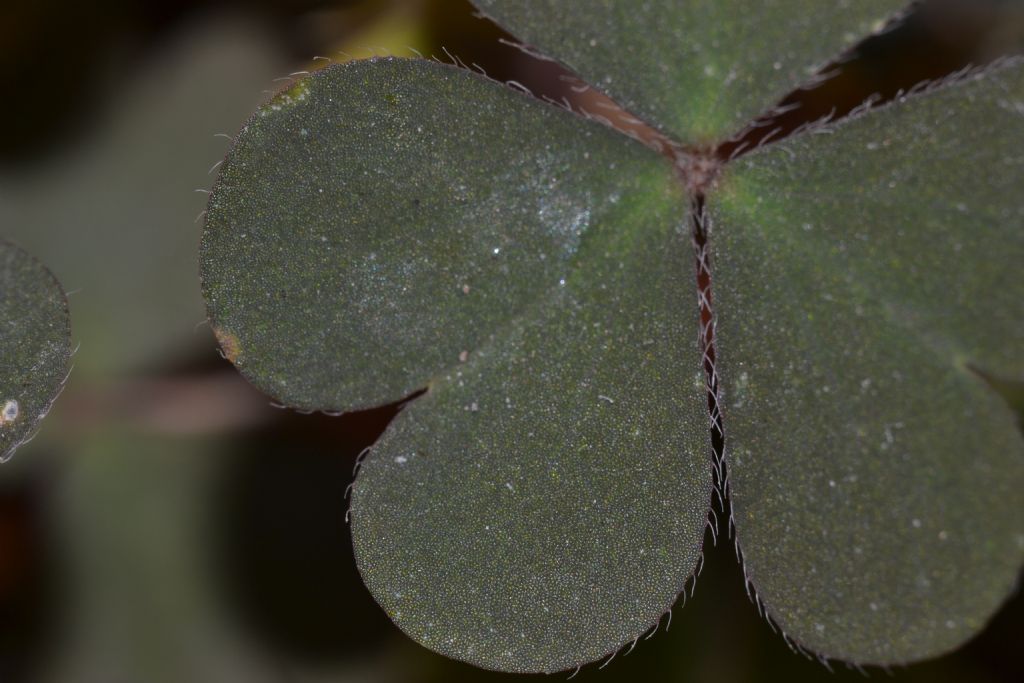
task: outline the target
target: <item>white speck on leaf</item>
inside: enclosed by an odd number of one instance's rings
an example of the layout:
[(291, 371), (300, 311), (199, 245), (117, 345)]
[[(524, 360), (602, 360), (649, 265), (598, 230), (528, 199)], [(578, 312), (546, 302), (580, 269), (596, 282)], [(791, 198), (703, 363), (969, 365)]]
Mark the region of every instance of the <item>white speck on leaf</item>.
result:
[(11, 399), (5, 402), (2, 409), (0, 412), (0, 425), (4, 425), (15, 421), (18, 417), (20, 410), (19, 404), (17, 400)]

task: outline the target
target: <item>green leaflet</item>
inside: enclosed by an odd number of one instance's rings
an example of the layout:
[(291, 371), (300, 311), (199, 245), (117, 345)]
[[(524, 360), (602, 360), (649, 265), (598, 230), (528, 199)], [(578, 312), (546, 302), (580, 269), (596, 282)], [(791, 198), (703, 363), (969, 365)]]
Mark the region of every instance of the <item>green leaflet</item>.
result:
[(971, 367), (1011, 380), (1024, 380), (1024, 300), (1019, 269), (1024, 261), (1024, 68), (1020, 64), (883, 109), (838, 127), (832, 135), (807, 135), (740, 161), (721, 181), (721, 192), (711, 201), (720, 367), (735, 522), (749, 577), (771, 615), (793, 639), (817, 653), (863, 663), (907, 662), (947, 652), (978, 632), (1014, 586), (1024, 557), (1024, 441), (1009, 407)]
[(709, 447), (702, 378), (694, 350), (692, 305), (682, 294), (692, 284), (687, 241), (651, 224), (651, 233), (622, 252), (588, 254), (574, 271), (576, 284), (567, 286), (463, 368), (450, 372), (429, 394), (404, 410), (362, 466), (352, 498), (352, 528), (357, 558), (366, 583), (390, 616), (414, 638), (438, 651), (489, 668), (514, 671), (557, 671), (607, 656), (651, 628), (671, 604), (698, 562), (710, 496)]
[(602, 90), (630, 111), (686, 144), (710, 145), (725, 139), (774, 105), (796, 87), (811, 80), (816, 71), (870, 32), (881, 29), (889, 18), (908, 4), (908, 0), (849, 0), (826, 2), (818, 0), (656, 0), (639, 3), (634, 0), (474, 0), (475, 4), (525, 42), (566, 63), (586, 81)]
[(7, 242), (0, 241), (0, 462), (7, 460), (19, 446), (33, 435), (39, 422), (49, 410), (67, 376), (70, 353), (70, 326), (65, 295), (51, 273), (37, 261), (22, 250)]
[(288, 405), (316, 409), (345, 409), (396, 400), (426, 385), (431, 391), (407, 408), (367, 458), (352, 494), (353, 540), (363, 578), (397, 624), (428, 647), (481, 666), (520, 671), (552, 671), (591, 661), (642, 635), (669, 608), (698, 562), (711, 491), (707, 413), (698, 346), (687, 201), (667, 162), (624, 137), (465, 71), (428, 62), (390, 59), (332, 67), (307, 78), (263, 108), (240, 134), (211, 198), (201, 257), (204, 295), (225, 352), (255, 384)]

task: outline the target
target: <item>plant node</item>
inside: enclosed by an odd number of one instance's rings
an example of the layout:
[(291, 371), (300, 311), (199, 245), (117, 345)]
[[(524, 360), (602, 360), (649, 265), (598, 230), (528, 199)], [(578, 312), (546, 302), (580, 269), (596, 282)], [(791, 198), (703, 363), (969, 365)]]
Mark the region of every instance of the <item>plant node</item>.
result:
[(721, 159), (717, 157), (712, 149), (700, 149), (694, 150), (680, 151), (674, 155), (676, 167), (684, 185), (691, 196), (696, 197), (704, 197), (714, 186), (718, 178), (723, 163)]

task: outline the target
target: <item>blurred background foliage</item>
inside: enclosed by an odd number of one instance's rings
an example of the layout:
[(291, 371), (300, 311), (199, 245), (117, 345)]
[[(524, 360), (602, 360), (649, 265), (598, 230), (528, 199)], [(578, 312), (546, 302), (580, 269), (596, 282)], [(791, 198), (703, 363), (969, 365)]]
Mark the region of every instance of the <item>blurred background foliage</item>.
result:
[[(0, 681), (115, 682), (212, 681), (269, 682), (514, 680), (447, 660), (418, 647), (393, 627), (358, 580), (345, 521), (345, 492), (356, 456), (379, 435), (395, 409), (387, 408), (335, 418), (276, 410), (217, 355), (198, 289), (196, 255), (205, 196), (231, 138), (257, 105), (287, 83), (287, 75), (337, 60), (381, 54), (455, 56), (501, 80), (515, 80), (540, 95), (596, 110), (601, 103), (582, 101), (557, 65), (530, 58), (463, 0), (165, 0), (80, 3), (8, 0), (0, 10), (0, 71), (7, 90), (0, 113), (0, 232), (48, 263), (69, 291), (77, 353), (70, 383), (37, 438), (0, 471)], [(861, 680), (861, 675), (838, 664), (836, 674), (789, 651), (748, 602), (731, 545), (709, 546), (695, 594), (664, 629), (603, 669), (587, 667), (578, 680), (761, 681)], [(993, 18), (999, 0), (986, 0), (958, 22), (933, 22), (925, 12), (901, 30), (865, 44), (864, 58), (845, 66), (841, 77), (804, 96), (804, 117), (851, 109), (867, 92), (887, 93), (1019, 45), (1020, 9)], [(974, 642), (946, 658), (892, 672), (904, 681), (1018, 681), (1024, 679), (1024, 599), (1017, 595)]]

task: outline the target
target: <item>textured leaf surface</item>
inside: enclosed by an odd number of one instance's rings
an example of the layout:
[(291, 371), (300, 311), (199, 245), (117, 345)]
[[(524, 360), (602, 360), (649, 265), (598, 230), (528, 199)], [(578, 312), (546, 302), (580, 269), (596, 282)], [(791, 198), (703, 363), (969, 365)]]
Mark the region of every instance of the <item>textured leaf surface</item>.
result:
[(474, 0), (475, 4), (525, 42), (566, 63), (587, 81), (613, 97), (622, 105), (687, 144), (712, 144), (737, 131), (859, 40), (884, 25), (885, 21), (908, 4), (906, 0), (846, 0), (827, 2), (816, 0), (655, 0), (639, 3), (634, 0)]
[(379, 404), (428, 385), (431, 391), (403, 412), (365, 462), (353, 492), (353, 535), (360, 571), (379, 602), (403, 629), (434, 650), (487, 667), (523, 671), (564, 669), (598, 658), (635, 639), (667, 610), (698, 562), (711, 489), (707, 416), (699, 355), (687, 202), (666, 161), (624, 137), (470, 73), (424, 61), (384, 60), (328, 68), (271, 102), (243, 130), (215, 188), (203, 243), (203, 282), (211, 318), (228, 354), (252, 381), (291, 406), (334, 409)]
[(723, 180), (722, 193), (713, 204), (716, 298), (727, 445), (736, 527), (749, 575), (770, 612), (788, 634), (816, 652), (857, 662), (888, 663), (920, 659), (951, 650), (978, 631), (1015, 585), (1024, 557), (1024, 442), (1009, 406), (970, 367), (1012, 380), (1024, 379), (1024, 201), (1024, 70), (1020, 65), (861, 117), (829, 135), (804, 137), (747, 158)]
[(365, 581), (391, 616), (412, 636), (436, 650), (490, 668), (527, 671), (567, 669), (610, 653), (650, 628), (674, 600), (698, 560), (710, 493), (706, 415), (702, 400), (702, 380), (693, 350), (693, 321), (687, 311), (690, 261), (685, 238), (671, 239), (668, 225), (624, 240), (602, 230), (592, 237), (594, 254), (573, 271), (573, 282), (497, 344), (481, 349), (474, 360), (437, 383), (431, 393), (403, 412), (363, 465), (353, 495), (353, 537)]
[(67, 375), (70, 352), (70, 326), (65, 295), (51, 273), (24, 251), (6, 242), (0, 241), (0, 357), (0, 461), (8, 459), (17, 447), (33, 434), (39, 421), (48, 411)]

